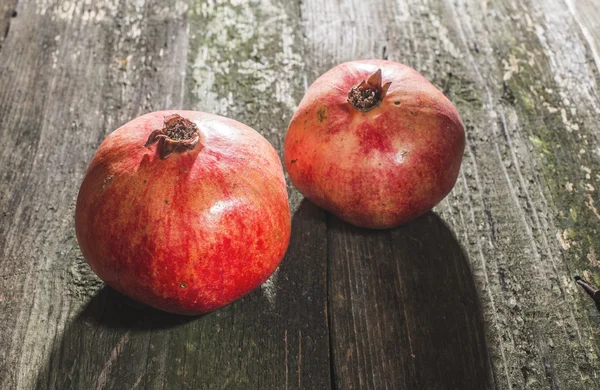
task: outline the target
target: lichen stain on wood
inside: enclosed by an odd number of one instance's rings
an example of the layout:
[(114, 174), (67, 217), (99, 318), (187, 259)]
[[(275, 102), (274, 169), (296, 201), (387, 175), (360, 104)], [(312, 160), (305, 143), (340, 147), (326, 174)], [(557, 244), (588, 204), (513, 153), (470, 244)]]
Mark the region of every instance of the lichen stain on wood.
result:
[(302, 68), (302, 58), (297, 47), (300, 38), (294, 28), (295, 24), (282, 3), (275, 1), (267, 1), (261, 4), (254, 2), (224, 2), (210, 3), (198, 1), (192, 9), (190, 18), (196, 28), (192, 33), (192, 44), (190, 89), (198, 106), (222, 115), (231, 114), (243, 115), (255, 120), (266, 114), (280, 114), (289, 117), (296, 105), (296, 101), (300, 92), (297, 84), (297, 78)]
[[(528, 375), (510, 378), (512, 385), (534, 383), (551, 374), (558, 385), (580, 380), (588, 386), (595, 383), (589, 363), (595, 361), (596, 357), (588, 352), (592, 347), (584, 336), (569, 340), (561, 336), (565, 332), (574, 335), (589, 332), (576, 309), (575, 291), (569, 281), (571, 264), (564, 263), (554, 235), (555, 229), (561, 229), (560, 215), (567, 211), (559, 201), (565, 192), (560, 185), (552, 185), (551, 180), (569, 177), (566, 171), (577, 171), (579, 164), (575, 161), (569, 161), (570, 157), (579, 158), (579, 154), (565, 155), (565, 150), (580, 150), (571, 142), (571, 146), (567, 141), (544, 148), (557, 152), (562, 158), (549, 156), (537, 147), (546, 145), (549, 134), (564, 138), (574, 127), (567, 118), (559, 116), (556, 122), (544, 115), (544, 125), (540, 124), (539, 112), (544, 112), (544, 101), (560, 107), (562, 98), (546, 96), (545, 88), (574, 96), (579, 92), (571, 90), (567, 92), (565, 86), (556, 85), (547, 76), (551, 74), (547, 64), (559, 62), (547, 60), (544, 56), (553, 56), (554, 52), (541, 46), (550, 40), (540, 42), (527, 26), (520, 25), (528, 20), (524, 18), (514, 18), (513, 24), (507, 31), (513, 31), (516, 38), (507, 39), (503, 36), (494, 37), (495, 28), (493, 24), (489, 27), (500, 58), (515, 58), (519, 65), (503, 75), (505, 84), (515, 98), (515, 102), (507, 102), (498, 107), (500, 129), (504, 140), (498, 139), (499, 160), (508, 157), (509, 164), (504, 164), (508, 184), (512, 186), (513, 201), (523, 212), (523, 222), (525, 236), (529, 236), (530, 243), (522, 242), (524, 253), (514, 253), (514, 246), (520, 242), (515, 236), (510, 239), (510, 246), (502, 249), (511, 259), (512, 282), (509, 288), (513, 290), (515, 299), (507, 301), (512, 317), (516, 309), (521, 315), (515, 318), (523, 323), (515, 323), (510, 327), (518, 349), (507, 355), (507, 364), (512, 365), (522, 364)], [(526, 361), (514, 352), (530, 350), (530, 344), (541, 334), (553, 344), (552, 349), (540, 348), (539, 358), (549, 367), (546, 372), (537, 370), (533, 364), (531, 354)], [(546, 322), (530, 321), (540, 304), (547, 306)], [(581, 361), (582, 372), (573, 372), (571, 358), (576, 355)], [(534, 146), (528, 143), (529, 138), (543, 140)], [(529, 264), (530, 270), (523, 268), (523, 256)], [(509, 9), (515, 16), (521, 11)], [(562, 74), (562, 70), (554, 70), (555, 74)], [(565, 27), (552, 30), (562, 31)], [(571, 357), (566, 361), (563, 356)]]
[[(569, 317), (565, 318), (565, 331), (573, 336), (568, 342), (573, 355), (586, 358), (582, 375), (590, 386), (598, 380), (591, 373), (592, 367), (597, 367), (600, 336), (596, 329), (600, 329), (600, 322), (597, 316), (587, 316), (590, 309), (582, 310), (588, 304), (574, 288), (572, 276), (579, 274), (589, 275), (595, 285), (600, 281), (600, 267), (588, 261), (589, 255), (600, 250), (600, 244), (597, 239), (600, 232), (598, 219), (592, 206), (594, 197), (598, 199), (596, 189), (600, 183), (598, 167), (600, 145), (596, 135), (599, 98), (596, 77), (598, 70), (593, 64), (578, 61), (586, 52), (586, 43), (578, 33), (575, 23), (567, 24), (558, 11), (558, 5), (545, 4), (545, 14), (546, 25), (538, 25), (530, 42), (540, 41), (535, 61), (529, 61), (521, 66), (522, 71), (514, 74), (506, 81), (517, 100), (516, 108), (522, 127), (530, 130), (535, 141), (531, 151), (537, 158), (541, 186), (546, 196), (551, 215), (546, 217), (557, 232), (558, 242), (564, 253), (553, 253), (551, 265), (558, 270), (559, 276), (554, 283), (553, 289), (560, 291), (564, 299), (552, 304), (556, 313), (566, 313)], [(557, 375), (557, 381), (566, 383), (572, 360), (558, 355), (556, 371), (564, 370)], [(512, 48), (516, 58), (523, 59), (525, 53), (533, 51), (529, 43), (524, 42), (517, 48)], [(556, 247), (555, 243), (547, 233), (549, 246)], [(565, 42), (569, 42), (570, 50), (563, 50)], [(596, 343), (589, 343), (592, 336)], [(573, 379), (581, 373), (573, 373)], [(553, 338), (562, 338), (558, 333)]]
[[(189, 66), (187, 81), (188, 102), (198, 109), (228, 116), (247, 124), (256, 129), (272, 143), (282, 156), (282, 144), (288, 122), (303, 92), (301, 84), (304, 66), (297, 4), (283, 1), (269, 0), (248, 2), (244, 1), (229, 2), (225, 1), (209, 2), (197, 1), (190, 6), (189, 18), (191, 23)], [(300, 203), (301, 197), (294, 189), (290, 194), (292, 213)]]
[[(576, 307), (577, 301), (571, 278), (574, 267), (586, 256), (584, 252), (564, 262), (553, 233), (574, 225), (569, 222), (565, 225), (563, 217), (572, 214), (569, 209), (575, 206), (577, 215), (582, 213), (583, 201), (562, 201), (569, 194), (561, 187), (564, 179), (573, 180), (585, 155), (579, 152), (578, 141), (570, 133), (581, 128), (569, 117), (576, 110), (581, 113), (587, 110), (583, 99), (576, 103), (567, 103), (565, 108), (557, 109), (558, 114), (539, 116), (548, 107), (563, 107), (566, 95), (575, 100), (584, 90), (578, 91), (552, 80), (551, 75), (563, 74), (567, 69), (551, 69), (550, 64), (565, 64), (564, 60), (556, 60), (555, 55), (567, 52), (549, 48), (555, 41), (563, 43), (564, 36), (552, 37), (550, 33), (541, 38), (531, 33), (535, 31), (564, 31), (566, 26), (536, 27), (534, 31), (527, 24), (527, 17), (513, 19), (513, 25), (504, 31), (512, 31), (516, 38), (494, 37), (495, 25), (490, 26), (499, 57), (512, 59), (518, 66), (512, 66), (504, 76), (505, 87), (515, 98), (514, 102), (507, 102), (499, 106), (499, 123), (505, 140), (499, 140), (500, 157), (507, 156), (511, 164), (506, 164), (507, 182), (515, 188), (510, 192), (519, 195), (515, 202), (524, 212), (523, 226), (532, 243), (524, 246), (524, 253), (508, 255), (519, 262), (517, 267), (511, 266), (513, 278), (511, 289), (515, 289), (516, 300), (507, 302), (521, 313), (524, 325), (515, 323), (510, 328), (521, 344), (517, 347), (524, 352), (532, 347), (527, 346), (543, 333), (546, 342), (551, 342), (552, 348), (541, 348), (539, 358), (548, 365), (547, 372), (537, 370), (530, 359), (515, 363), (523, 359), (511, 352), (507, 357), (508, 364), (523, 364), (528, 374), (512, 379), (513, 385), (543, 380), (543, 376), (551, 375), (558, 386), (580, 380), (588, 386), (598, 386), (591, 367), (598, 365), (597, 357), (587, 352), (595, 347), (589, 344), (589, 337), (580, 336), (582, 332), (592, 334)], [(542, 323), (530, 321), (540, 304), (547, 306), (547, 320)], [(580, 360), (581, 373), (572, 371), (572, 360), (575, 355)], [(531, 272), (523, 269), (523, 256), (530, 257)], [(594, 229), (584, 225), (579, 232), (594, 233)], [(565, 332), (577, 337), (568, 340), (561, 336)], [(518, 241), (513, 237), (510, 242), (510, 251)], [(520, 11), (509, 9), (515, 15), (525, 15)], [(574, 39), (572, 46), (581, 47), (581, 43)], [(593, 107), (598, 97), (589, 97)], [(529, 277), (514, 281), (516, 275)], [(586, 69), (580, 69), (577, 75), (586, 74)], [(528, 140), (538, 140), (531, 145)], [(530, 295), (524, 291), (537, 292)], [(580, 133), (579, 138), (588, 138)]]

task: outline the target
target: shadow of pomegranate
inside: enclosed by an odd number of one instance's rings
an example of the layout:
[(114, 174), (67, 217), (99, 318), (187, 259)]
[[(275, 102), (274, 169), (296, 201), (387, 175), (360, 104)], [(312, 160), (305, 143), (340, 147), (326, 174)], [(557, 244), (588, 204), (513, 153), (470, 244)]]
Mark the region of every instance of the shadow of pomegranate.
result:
[[(91, 299), (80, 314), (70, 321), (59, 339), (55, 340), (55, 346), (50, 354), (46, 369), (38, 375), (36, 389), (79, 389), (83, 383), (87, 388), (102, 387), (111, 383), (111, 377), (119, 371), (116, 357), (124, 357), (133, 361), (141, 359), (133, 353), (141, 343), (147, 342), (151, 332), (167, 331), (185, 324), (197, 318), (166, 313), (133, 300), (107, 286), (103, 286)], [(109, 384), (106, 388), (117, 388)], [(144, 365), (145, 361), (138, 364)]]
[(451, 230), (435, 213), (429, 213), (397, 229), (380, 231), (357, 228), (331, 216), (305, 199), (293, 215), (291, 245), (277, 273), (277, 282), (268, 288), (260, 288), (232, 305), (202, 317), (187, 317), (162, 312), (134, 301), (105, 286), (92, 297), (81, 312), (69, 319), (54, 342), (45, 367), (37, 376), (36, 389), (213, 388), (285, 388), (288, 380), (306, 389), (349, 388), (440, 389), (483, 389), (491, 387), (490, 366), (480, 305), (468, 259)]
[(273, 280), (228, 306), (200, 317), (179, 316), (163, 312), (134, 301), (106, 286), (91, 297), (70, 298), (73, 302), (88, 300), (79, 314), (70, 314), (63, 329), (59, 329), (51, 351), (43, 352), (48, 359), (43, 370), (38, 373), (35, 389), (142, 389), (146, 388), (195, 389), (218, 388), (253, 389), (282, 389), (289, 377), (297, 375), (303, 388), (324, 389), (330, 380), (329, 369), (326, 314), (323, 309), (326, 304), (326, 247), (325, 212), (308, 202), (303, 202), (293, 217), (290, 247)]
[(143, 330), (172, 328), (201, 317), (202, 316), (187, 316), (167, 313), (146, 305), (130, 298), (105, 285), (90, 301), (84, 310), (79, 316), (78, 321), (89, 323), (102, 328)]
[(482, 310), (467, 255), (446, 223), (432, 211), (395, 229), (378, 231), (355, 227), (332, 215), (327, 220), (328, 247), (329, 317), (333, 362), (334, 385), (338, 388), (362, 388), (365, 380), (374, 388), (415, 389), (484, 389), (492, 387), (491, 364), (486, 343)]

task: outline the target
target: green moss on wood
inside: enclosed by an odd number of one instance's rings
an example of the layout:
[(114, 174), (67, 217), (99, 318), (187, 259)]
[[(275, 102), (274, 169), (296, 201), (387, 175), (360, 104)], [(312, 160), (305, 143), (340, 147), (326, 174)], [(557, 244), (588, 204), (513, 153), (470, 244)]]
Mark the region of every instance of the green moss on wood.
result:
[[(595, 129), (587, 128), (587, 121), (580, 119), (578, 115), (587, 115), (580, 106), (576, 115), (572, 113), (571, 106), (567, 105), (559, 94), (560, 87), (550, 78), (551, 72), (545, 59), (538, 55), (533, 63), (526, 51), (513, 48), (507, 55), (516, 57), (519, 70), (513, 73), (505, 82), (507, 87), (515, 98), (515, 106), (521, 123), (532, 135), (529, 139), (532, 147), (540, 156), (539, 167), (555, 207), (560, 211), (555, 220), (557, 232), (562, 240), (563, 253), (572, 276), (579, 275), (589, 278), (592, 283), (600, 286), (600, 263), (588, 260), (591, 254), (600, 253), (600, 217), (594, 212), (590, 199), (594, 201), (595, 207), (599, 210), (600, 200), (598, 193), (600, 186), (600, 160), (591, 147)], [(589, 317), (600, 331), (600, 316)], [(600, 346), (600, 332), (595, 334), (596, 346)], [(584, 297), (584, 302), (594, 306)]]

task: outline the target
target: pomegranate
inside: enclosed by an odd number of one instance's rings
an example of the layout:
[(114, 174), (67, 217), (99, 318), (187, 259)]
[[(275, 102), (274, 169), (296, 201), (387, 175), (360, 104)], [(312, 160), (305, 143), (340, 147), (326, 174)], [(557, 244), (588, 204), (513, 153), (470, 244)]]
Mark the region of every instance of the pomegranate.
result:
[(346, 62), (333, 68), (317, 79), (307, 91), (289, 125), (284, 144), (285, 164), (292, 182), (305, 197), (348, 222), (359, 226), (379, 229), (390, 228), (406, 222), (431, 209), (449, 193), (457, 179), (465, 144), (465, 136), (462, 122), (456, 109), (443, 93), (412, 68), (398, 63), (380, 60)]
[(282, 166), (278, 154), (265, 138), (249, 127), (233, 120), (201, 112), (185, 111), (164, 111), (143, 115), (120, 127), (104, 140), (88, 167), (78, 196), (75, 217), (76, 234), (83, 254), (93, 270), (100, 278), (119, 292), (156, 308), (175, 313), (192, 315), (209, 312), (228, 304), (246, 294), (264, 282), (276, 269), (288, 246), (291, 229), (291, 218)]

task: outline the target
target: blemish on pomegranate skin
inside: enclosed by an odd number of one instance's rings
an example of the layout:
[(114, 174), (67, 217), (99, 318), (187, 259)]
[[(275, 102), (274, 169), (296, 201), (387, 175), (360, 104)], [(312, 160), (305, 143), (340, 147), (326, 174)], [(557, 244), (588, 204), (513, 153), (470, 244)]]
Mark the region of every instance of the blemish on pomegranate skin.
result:
[(109, 176), (104, 179), (102, 187), (102, 191), (104, 191), (105, 190), (108, 183), (112, 180), (112, 176)]
[(187, 284), (184, 282), (180, 282), (179, 287), (183, 289), (186, 289), (187, 288)]
[(297, 159), (294, 159), (290, 161), (290, 164), (293, 164), (297, 162)]
[(326, 110), (326, 106), (324, 105), (317, 110), (317, 118), (320, 123), (324, 122), (327, 118)]
[(394, 158), (394, 162), (397, 164), (401, 164), (404, 162), (405, 156), (408, 153), (405, 151), (401, 151), (397, 153)]
[(393, 103), (397, 106), (398, 106), (402, 103), (400, 101), (396, 101)]

